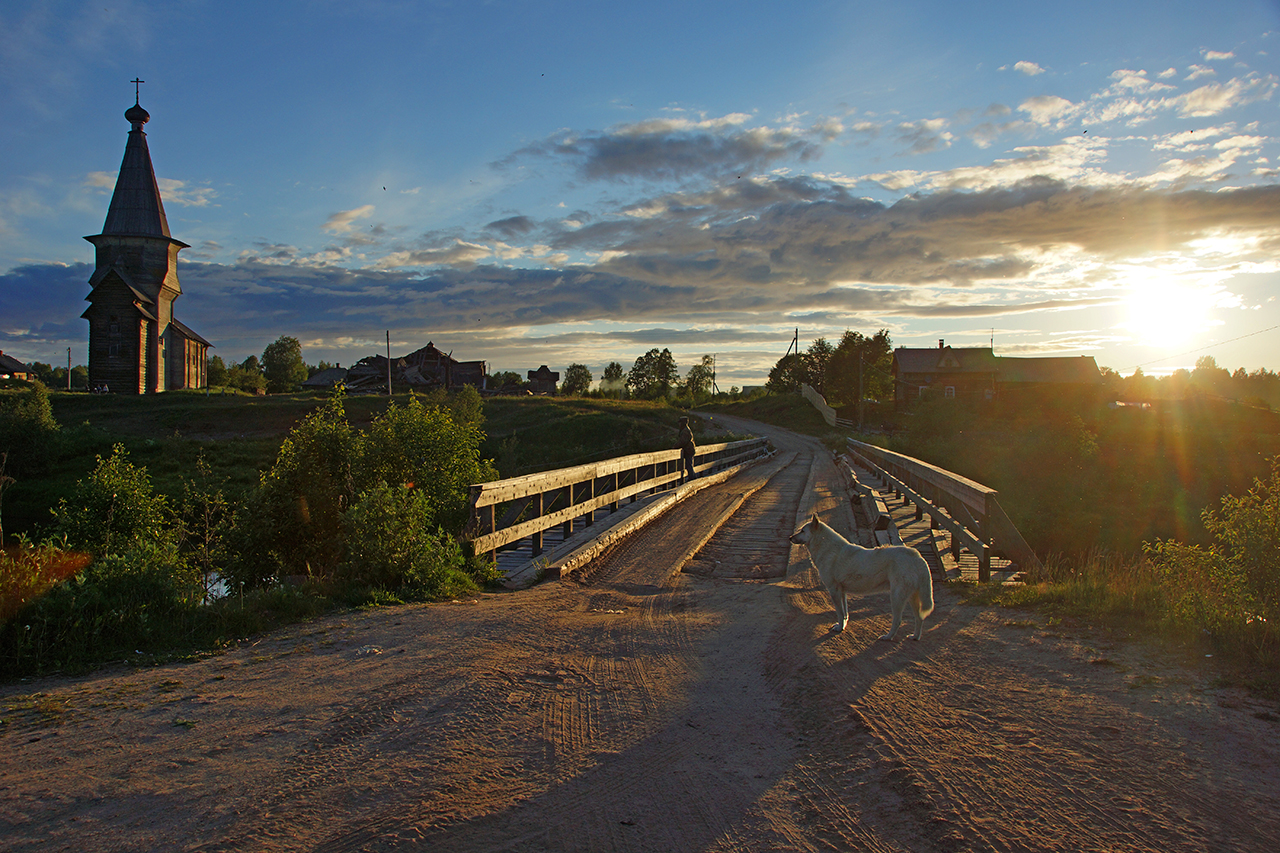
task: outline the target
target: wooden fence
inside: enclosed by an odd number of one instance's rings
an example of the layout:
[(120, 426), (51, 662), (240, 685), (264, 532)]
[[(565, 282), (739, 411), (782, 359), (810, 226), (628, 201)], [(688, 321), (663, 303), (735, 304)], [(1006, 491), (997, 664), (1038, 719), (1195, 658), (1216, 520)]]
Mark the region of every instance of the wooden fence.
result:
[[(577, 523), (593, 525), (596, 510), (606, 506), (615, 512), (622, 501), (634, 501), (645, 494), (674, 487), (680, 479), (680, 450), (674, 449), (626, 456), (588, 464), (470, 486), (470, 518), (465, 534), (476, 554), (488, 552), (496, 558), (496, 551), (529, 537), (534, 557), (542, 553), (543, 532), (560, 525), (567, 540)], [(767, 439), (757, 438), (699, 447), (695, 459), (695, 474), (711, 474), (769, 453)]]
[(945, 526), (951, 534), (952, 554), (958, 557), (961, 546), (979, 559), (979, 581), (990, 581), (992, 549), (1026, 568), (1039, 567), (1039, 560), (998, 503), (996, 490), (925, 462), (853, 439), (847, 439), (848, 453), (862, 465), (885, 479), (899, 495), (912, 501), (916, 507), (916, 519), (928, 513), (932, 529)]

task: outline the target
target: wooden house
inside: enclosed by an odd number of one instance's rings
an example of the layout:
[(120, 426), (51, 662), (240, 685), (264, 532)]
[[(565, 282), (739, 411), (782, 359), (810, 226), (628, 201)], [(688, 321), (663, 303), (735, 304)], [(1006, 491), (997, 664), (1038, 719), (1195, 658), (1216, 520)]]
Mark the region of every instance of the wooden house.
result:
[(151, 116), (137, 103), (124, 113), (132, 126), (102, 233), (84, 238), (95, 246), (95, 269), (90, 279), (89, 306), (81, 316), (89, 322), (89, 388), (129, 394), (155, 393), (173, 389), (207, 387), (207, 340), (173, 317), (173, 303), (182, 292), (177, 273), (177, 254), (188, 245), (171, 236), (142, 127)]
[(542, 365), (536, 370), (530, 370), (527, 374), (531, 392), (535, 394), (555, 394), (560, 376), (559, 372), (550, 370), (547, 365)]
[(29, 366), (6, 354), (0, 351), (0, 379), (8, 379), (29, 380), (35, 377)]
[(964, 399), (993, 399), (996, 392), (997, 360), (990, 348), (952, 348), (939, 339), (938, 349), (898, 347), (894, 352), (892, 364), (895, 392), (895, 405), (902, 406), (916, 399), (935, 396)]
[(1003, 391), (1098, 386), (1101, 382), (1101, 374), (1092, 356), (1021, 358), (995, 355), (991, 347), (953, 348), (940, 339), (938, 349), (900, 347), (895, 350), (892, 365), (895, 387), (895, 405), (900, 407), (915, 399), (934, 397), (990, 401)]

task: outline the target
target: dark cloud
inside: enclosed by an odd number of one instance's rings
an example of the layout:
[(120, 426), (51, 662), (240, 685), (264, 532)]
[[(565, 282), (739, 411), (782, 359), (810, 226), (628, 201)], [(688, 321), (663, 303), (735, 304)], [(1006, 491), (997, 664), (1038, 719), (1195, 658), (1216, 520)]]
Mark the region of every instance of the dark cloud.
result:
[(526, 235), (536, 227), (534, 223), (528, 216), (514, 216), (491, 222), (484, 226), (485, 230), (496, 233), (507, 239), (513, 239), (517, 237)]
[(807, 129), (785, 128), (752, 128), (743, 126), (743, 116), (709, 121), (657, 120), (619, 126), (606, 131), (561, 133), (521, 149), (493, 165), (500, 169), (510, 168), (527, 160), (551, 158), (571, 163), (582, 177), (591, 180), (658, 180), (713, 179), (757, 174), (782, 161), (806, 162), (818, 158), (840, 128), (822, 124)]
[[(24, 265), (0, 276), (0, 348), (22, 361), (40, 360), (48, 362), (56, 350), (72, 344), (82, 337), (87, 338), (87, 324), (79, 316), (89, 306), (83, 301), (90, 289), (86, 283), (94, 270), (89, 264), (62, 264)], [(73, 358), (83, 362), (84, 356), (73, 353)]]

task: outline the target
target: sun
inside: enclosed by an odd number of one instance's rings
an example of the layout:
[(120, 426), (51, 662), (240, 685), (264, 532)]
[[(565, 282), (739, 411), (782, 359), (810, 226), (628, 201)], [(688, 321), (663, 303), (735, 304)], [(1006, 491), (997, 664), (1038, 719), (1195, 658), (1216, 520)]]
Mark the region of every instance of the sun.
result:
[(1129, 284), (1125, 301), (1126, 318), (1119, 325), (1131, 334), (1135, 342), (1155, 348), (1165, 349), (1181, 347), (1193, 341), (1211, 326), (1219, 324), (1211, 318), (1212, 310), (1218, 306), (1220, 293), (1217, 287), (1206, 287), (1170, 279), (1153, 279)]

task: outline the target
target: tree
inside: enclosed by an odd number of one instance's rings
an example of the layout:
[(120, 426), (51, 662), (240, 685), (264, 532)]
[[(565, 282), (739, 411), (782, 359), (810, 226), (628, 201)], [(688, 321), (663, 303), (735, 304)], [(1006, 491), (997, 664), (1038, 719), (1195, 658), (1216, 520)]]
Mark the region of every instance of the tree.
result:
[(488, 384), (490, 388), (495, 390), (506, 389), (511, 389), (518, 390), (524, 387), (526, 383), (516, 371), (500, 371), (490, 374)]
[(625, 386), (624, 373), (622, 365), (616, 361), (612, 361), (605, 368), (602, 376), (601, 391), (608, 393), (615, 393), (620, 396)]
[(296, 390), (307, 377), (307, 368), (303, 360), (300, 342), (294, 337), (282, 335), (265, 349), (262, 360), (263, 372), (267, 382), (267, 390), (273, 393), (280, 393)]
[(859, 397), (859, 370), (861, 362), (862, 397), (880, 400), (892, 398), (894, 391), (892, 372), (892, 343), (887, 329), (882, 329), (869, 338), (858, 332), (846, 330), (828, 362), (824, 393), (830, 403), (837, 402), (848, 405), (857, 404)]
[(788, 353), (781, 358), (770, 371), (766, 386), (771, 393), (790, 393), (798, 391), (801, 385), (807, 383), (808, 379), (806, 364), (801, 353)]
[(660, 351), (655, 348), (637, 358), (626, 380), (626, 386), (630, 389), (633, 396), (643, 399), (664, 399), (670, 396), (672, 390), (679, 381), (678, 369), (670, 350), (665, 348)]
[(560, 389), (564, 394), (579, 396), (589, 390), (593, 377), (590, 371), (584, 364), (574, 363), (568, 366)]
[(825, 395), (826, 391), (825, 386), (829, 363), (834, 353), (834, 347), (824, 338), (820, 337), (811, 344), (804, 356), (805, 368), (809, 383), (813, 387), (820, 393)]
[(686, 376), (685, 384), (695, 405), (696, 405), (698, 395), (707, 394), (711, 389), (714, 373), (714, 360), (712, 355), (703, 355), (701, 361), (690, 368)]
[(229, 372), (222, 358), (217, 355), (208, 357), (206, 370), (207, 384), (212, 387), (228, 385), (228, 380)]

